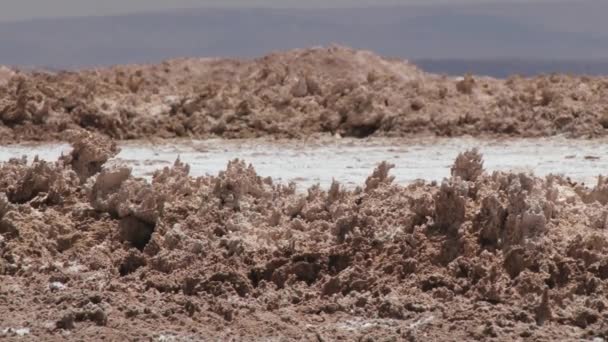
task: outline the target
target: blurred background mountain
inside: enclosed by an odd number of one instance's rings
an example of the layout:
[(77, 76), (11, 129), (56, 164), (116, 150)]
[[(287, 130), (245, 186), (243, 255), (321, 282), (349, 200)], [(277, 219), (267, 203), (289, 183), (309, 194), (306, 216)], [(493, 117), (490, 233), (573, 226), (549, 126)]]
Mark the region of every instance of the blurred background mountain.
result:
[(275, 50), (310, 47), (335, 43), (361, 49), (368, 49), (385, 56), (408, 59), (429, 71), (457, 75), (469, 72), (501, 77), (513, 73), (528, 75), (542, 73), (561, 72), (583, 74), (608, 74), (608, 21), (604, 19), (608, 9), (608, 1), (576, 0), (570, 1), (508, 1), (461, 3), (457, 1), (440, 4), (422, 5), (411, 3), (399, 5), (397, 0), (371, 5), (364, 2), (337, 1), (335, 7), (318, 5), (284, 7), (259, 5), (247, 7), (233, 3), (229, 6), (171, 9), (123, 14), (108, 14), (101, 16), (80, 16), (36, 18), (24, 19), (20, 16), (0, 16), (0, 64), (25, 67), (72, 68), (117, 64), (155, 62), (168, 58), (206, 56), (239, 57), (257, 57)]

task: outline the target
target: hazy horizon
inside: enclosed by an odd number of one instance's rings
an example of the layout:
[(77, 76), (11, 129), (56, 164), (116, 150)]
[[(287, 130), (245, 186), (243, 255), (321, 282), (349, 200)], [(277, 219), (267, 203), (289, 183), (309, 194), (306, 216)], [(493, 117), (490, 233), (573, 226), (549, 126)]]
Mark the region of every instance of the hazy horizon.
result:
[[(331, 0), (310, 0), (306, 1), (298, 0), (173, 0), (169, 2), (162, 0), (132, 0), (128, 1), (120, 0), (55, 0), (42, 2), (38, 0), (3, 0), (2, 12), (0, 12), (0, 22), (7, 21), (16, 21), (47, 18), (60, 18), (86, 16), (106, 16), (131, 14), (139, 12), (151, 12), (169, 10), (214, 8), (302, 8), (332, 8), (365, 7), (421, 5), (425, 6), (446, 5), (525, 3), (543, 3), (551, 0)], [(554, 2), (577, 2), (577, 0), (552, 0)]]
[[(493, 61), (480, 70), (497, 70), (496, 74), (517, 65), (516, 71), (589, 70), (608, 74), (608, 21), (604, 20), (604, 13), (608, 13), (608, 2), (595, 0), (526, 1), (512, 0), (405, 0), (336, 0), (328, 2), (315, 1), (231, 0), (222, 2), (205, 0), (179, 0), (168, 3), (160, 0), (107, 1), (97, 2), (90, 0), (55, 0), (34, 5), (35, 0), (5, 0), (0, 18), (0, 64), (19, 66), (66, 68), (152, 62), (179, 57), (258, 57), (273, 51), (326, 45), (334, 43), (372, 51), (385, 56), (414, 60), (435, 71), (456, 72), (480, 67), (469, 62), (480, 60)], [(594, 61), (593, 66), (580, 61)], [(47, 18), (35, 18), (43, 13)], [(575, 61), (566, 66), (563, 61)]]

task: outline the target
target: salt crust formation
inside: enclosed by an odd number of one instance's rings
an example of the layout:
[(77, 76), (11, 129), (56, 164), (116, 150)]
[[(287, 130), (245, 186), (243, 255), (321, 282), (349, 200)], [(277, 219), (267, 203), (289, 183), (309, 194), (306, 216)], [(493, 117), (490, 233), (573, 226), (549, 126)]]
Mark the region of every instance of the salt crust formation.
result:
[(468, 75), (461, 79), (426, 73), (406, 61), (383, 58), (367, 51), (359, 51), (337, 46), (273, 53), (261, 58), (250, 60), (216, 59), (174, 59), (155, 65), (132, 65), (76, 71), (52, 72), (22, 72), (2, 67), (0, 71), (0, 142), (5, 143), (27, 140), (63, 140), (65, 129), (84, 129), (117, 139), (191, 137), (196, 138), (220, 137), (229, 138), (273, 137), (302, 138), (315, 134), (337, 134), (356, 137), (379, 136), (407, 136), (422, 134), (444, 136), (479, 135), (529, 137), (562, 134), (572, 137), (604, 137), (608, 131), (608, 79), (601, 77), (550, 75), (526, 78), (515, 76), (504, 79)]
[(405, 185), (394, 184), (389, 163), (381, 163), (361, 187), (347, 191), (336, 181), (327, 191), (315, 186), (302, 193), (293, 184), (282, 185), (257, 175), (253, 167), (237, 159), (216, 176), (189, 177), (189, 167), (177, 160), (174, 165), (155, 172), (151, 182), (131, 176), (129, 168), (104, 168), (103, 163), (118, 152), (112, 140), (82, 131), (70, 135), (74, 151), (55, 162), (15, 159), (0, 165), (0, 337), (16, 339), (18, 330), (33, 340), (73, 339), (240, 340), (411, 340), (566, 340), (608, 337), (608, 296), (607, 182), (602, 177), (595, 188), (586, 188), (560, 176), (537, 177), (521, 173), (484, 172), (482, 156), (474, 150), (464, 152), (455, 160), (451, 177), (438, 184), (421, 182)]

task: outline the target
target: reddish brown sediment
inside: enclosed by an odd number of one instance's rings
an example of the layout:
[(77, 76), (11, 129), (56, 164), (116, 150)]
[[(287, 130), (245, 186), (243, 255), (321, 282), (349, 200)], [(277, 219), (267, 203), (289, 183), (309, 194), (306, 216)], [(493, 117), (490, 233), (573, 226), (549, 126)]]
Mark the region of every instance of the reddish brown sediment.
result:
[(602, 77), (555, 75), (523, 78), (515, 76), (505, 80), (479, 76), (469, 76), (459, 79), (426, 73), (405, 61), (383, 58), (371, 53), (336, 46), (274, 53), (254, 60), (212, 59), (176, 59), (153, 65), (135, 65), (67, 72), (15, 72), (6, 68), (0, 69), (0, 142), (5, 143), (27, 140), (43, 141), (65, 139), (61, 133), (66, 129), (84, 129), (104, 134), (115, 139), (190, 137), (203, 138), (217, 136), (227, 138), (275, 137), (300, 138), (316, 133), (339, 134), (346, 136), (406, 136), (418, 134), (431, 134), (440, 136), (491, 135), (524, 137), (563, 134), (572, 137), (604, 137), (608, 131), (608, 78)]
[[(606, 182), (601, 178), (596, 188), (584, 188), (557, 176), (539, 178), (524, 174), (483, 172), (481, 156), (474, 150), (460, 154), (452, 169), (452, 176), (440, 184), (419, 182), (407, 185), (394, 184), (388, 162), (380, 165), (359, 189), (345, 190), (335, 181), (328, 191), (314, 186), (304, 194), (261, 177), (245, 162), (236, 160), (217, 176), (191, 178), (188, 166), (178, 162), (155, 173), (151, 182), (131, 176), (128, 169), (83, 168), (65, 157), (56, 162), (14, 160), (0, 165), (0, 336), (15, 339), (17, 329), (28, 328), (27, 340), (85, 339), (90, 340), (153, 339), (276, 340), (440, 340), (589, 339), (608, 336), (608, 258)], [(74, 135), (75, 155), (97, 165), (115, 153), (112, 143), (85, 133)]]

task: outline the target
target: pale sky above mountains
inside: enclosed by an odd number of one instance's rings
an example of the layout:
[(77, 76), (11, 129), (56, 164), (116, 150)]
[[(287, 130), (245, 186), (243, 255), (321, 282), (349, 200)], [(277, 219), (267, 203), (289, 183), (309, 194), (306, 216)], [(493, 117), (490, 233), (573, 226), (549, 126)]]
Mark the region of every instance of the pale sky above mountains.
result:
[[(164, 59), (180, 57), (258, 57), (273, 51), (324, 45), (335, 43), (359, 49), (368, 49), (385, 56), (404, 58), (417, 61), (432, 60), (424, 65), (438, 72), (476, 71), (496, 75), (517, 72), (575, 71), (581, 73), (608, 73), (608, 0), (0, 0), (0, 64), (29, 67), (68, 68), (131, 63), (157, 62)], [(470, 63), (485, 59), (488, 63)]]
[[(122, 14), (135, 12), (206, 7), (261, 7), (284, 8), (311, 8), (379, 6), (415, 5), (465, 4), (520, 3), (545, 2), (549, 5), (557, 0), (169, 0), (38, 0), (0, 0), (0, 21), (6, 21), (25, 20), (35, 18), (47, 18), (73, 16), (93, 16)], [(577, 2), (577, 0), (566, 0), (570, 2)]]

